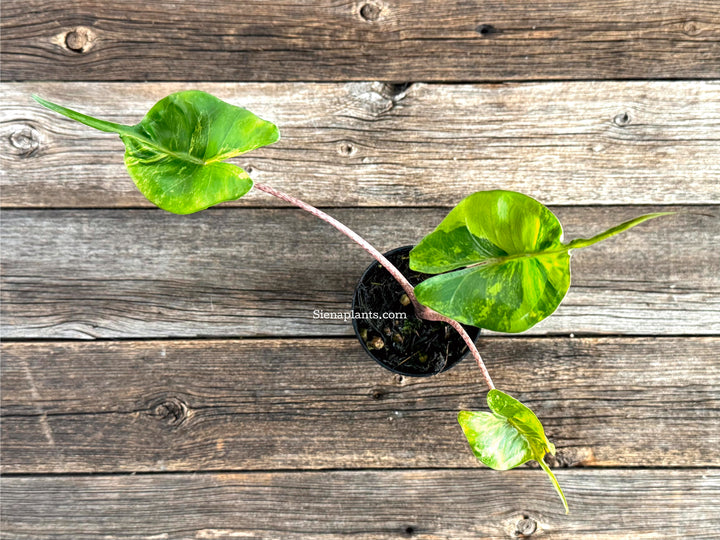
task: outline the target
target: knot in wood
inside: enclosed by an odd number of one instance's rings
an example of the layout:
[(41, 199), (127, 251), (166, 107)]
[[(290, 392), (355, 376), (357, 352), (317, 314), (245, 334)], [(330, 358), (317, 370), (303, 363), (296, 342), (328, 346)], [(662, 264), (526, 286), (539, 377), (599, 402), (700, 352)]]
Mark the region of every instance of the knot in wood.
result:
[(395, 104), (404, 98), (414, 83), (410, 82), (405, 82), (401, 83), (385, 83), (380, 86), (379, 89), (380, 94), (389, 99)]
[(364, 20), (369, 22), (373, 22), (379, 19), (382, 10), (382, 6), (374, 3), (366, 3), (361, 6), (359, 11), (360, 15)]
[(40, 135), (38, 131), (30, 126), (24, 125), (18, 127), (10, 133), (8, 139), (14, 155), (25, 158), (29, 157), (35, 153), (40, 146)]
[(94, 41), (94, 33), (88, 28), (82, 27), (78, 27), (69, 31), (65, 34), (63, 43), (68, 50), (78, 54), (83, 54), (88, 52), (92, 48)]
[(349, 83), (347, 87), (349, 91), (349, 98), (357, 106), (356, 114), (368, 119), (374, 119), (389, 112), (394, 108), (396, 101), (387, 95), (387, 87), (382, 83), (376, 81), (371, 83), (365, 82)]
[(381, 400), (386, 394), (386, 392), (381, 388), (375, 388), (370, 391), (369, 395), (370, 395), (371, 399), (376, 400)]
[(689, 36), (696, 36), (700, 34), (701, 30), (699, 26), (695, 21), (689, 21), (684, 24), (682, 29), (683, 33)]
[(537, 529), (537, 525), (536, 521), (529, 517), (525, 517), (516, 523), (516, 536), (524, 537), (528, 537), (535, 533)]
[(152, 415), (162, 420), (169, 426), (180, 426), (188, 417), (188, 408), (185, 402), (175, 396), (164, 398), (156, 402), (151, 408)]
[(591, 465), (596, 461), (592, 447), (567, 447), (565, 448), (559, 448), (554, 456), (549, 454), (546, 457), (546, 463), (551, 467), (573, 467), (581, 465)]

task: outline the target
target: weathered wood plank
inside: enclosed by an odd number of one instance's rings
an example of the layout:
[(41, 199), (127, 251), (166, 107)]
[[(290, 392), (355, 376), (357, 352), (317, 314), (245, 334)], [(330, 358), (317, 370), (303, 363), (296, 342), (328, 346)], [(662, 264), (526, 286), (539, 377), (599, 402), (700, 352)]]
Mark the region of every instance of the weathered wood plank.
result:
[(592, 539), (711, 539), (717, 536), (717, 525), (707, 517), (715, 513), (720, 492), (720, 476), (716, 470), (667, 470), (561, 471), (558, 476), (570, 501), (572, 514), (565, 516), (552, 488), (539, 471), (437, 470), (405, 471), (338, 471), (181, 475), (67, 477), (13, 477), (4, 479), (2, 504), (3, 538), (19, 540), (96, 538), (130, 540), (236, 538), (295, 540), (303, 538), (385, 540), (404, 538), (462, 540), (519, 538), (532, 535), (553, 540), (581, 538), (590, 532)]
[[(485, 390), (479, 370), (470, 360), (433, 379), (403, 379), (373, 364), (354, 339), (332, 340), (187, 341), (3, 343), (2, 472), (23, 473), (349, 468), (473, 467), (476, 463), (455, 420), (458, 409), (485, 409)], [(478, 344), (497, 385), (534, 408), (559, 451), (554, 464), (594, 466), (720, 466), (720, 369), (717, 364), (720, 338), (487, 338)]]
[[(7, 338), (57, 338), (301, 336), (352, 335), (351, 325), (339, 319), (314, 320), (313, 311), (343, 312), (349, 310), (354, 288), (370, 257), (329, 226), (296, 209), (213, 209), (193, 216), (176, 216), (157, 210), (6, 210), (3, 215), (2, 304), (2, 335)], [(717, 207), (678, 207), (684, 214), (647, 223), (627, 234), (574, 254), (574, 284), (556, 314), (529, 331), (533, 334), (584, 334), (717, 335), (720, 331), (720, 260), (714, 246), (720, 245), (720, 222)], [(335, 209), (331, 212), (383, 250), (415, 243), (442, 220), (447, 209)], [(561, 207), (555, 209), (569, 238), (584, 237), (658, 207)]]
[(363, 80), (482, 81), (543, 79), (706, 78), (720, 77), (720, 17), (715, 0), (648, 0), (641, 4), (626, 0), (560, 3), (550, 0), (537, 0), (531, 4), (489, 0), (481, 4), (459, 0), (391, 0), (306, 2), (293, 0), (279, 2), (245, 1), (241, 10), (233, 0), (182, 2), (128, 0), (111, 3), (94, 0), (69, 0), (57, 6), (42, 0), (10, 0), (3, 4), (2, 39), (3, 79), (8, 80), (266, 80)]
[[(271, 147), (255, 151), (235, 161), (251, 168), (253, 177), (321, 206), (450, 206), (475, 190), (504, 188), (521, 191), (548, 204), (691, 204), (720, 202), (720, 145), (716, 144), (720, 121), (720, 83), (691, 81), (687, 82), (572, 82), (512, 85), (438, 85), (416, 84), (400, 92), (378, 83), (322, 84), (149, 84), (49, 83), (5, 84), (0, 87), (2, 100), (0, 145), (2, 204), (8, 207), (121, 207), (150, 205), (136, 190), (123, 165), (123, 146), (116, 136), (95, 131), (41, 108), (29, 98), (33, 92), (92, 114), (125, 123), (136, 123), (155, 102), (175, 90), (201, 88), (277, 122), (284, 138)], [(233, 205), (274, 205), (263, 193), (253, 193)]]

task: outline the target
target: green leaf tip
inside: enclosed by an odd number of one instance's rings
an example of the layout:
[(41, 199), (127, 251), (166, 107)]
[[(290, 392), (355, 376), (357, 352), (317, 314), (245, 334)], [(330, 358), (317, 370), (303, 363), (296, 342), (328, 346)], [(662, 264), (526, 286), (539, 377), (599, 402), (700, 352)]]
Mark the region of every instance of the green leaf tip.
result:
[(219, 203), (239, 198), (249, 192), (253, 185), (252, 179), (242, 168), (224, 161), (249, 151), (279, 141), (280, 135), (277, 126), (255, 115), (246, 109), (229, 104), (203, 91), (190, 90), (170, 94), (156, 103), (138, 125), (130, 126), (100, 120), (56, 104), (33, 94), (33, 99), (45, 107), (65, 116), (102, 131), (117, 133), (125, 145), (125, 165), (134, 182), (143, 195), (160, 208), (176, 214), (187, 214), (199, 211)]
[(570, 249), (575, 249), (587, 247), (594, 244), (626, 231), (646, 221), (660, 217), (673, 215), (677, 212), (658, 212), (656, 213), (651, 213), (640, 216), (624, 222), (588, 239), (576, 239), (565, 245)]
[(579, 239), (567, 244), (562, 242), (563, 230), (558, 219), (548, 208), (529, 196), (511, 191), (494, 190), (477, 192), (463, 199), (431, 233), (424, 237), (410, 253), (410, 267), (416, 271), (435, 275), (419, 283), (414, 289), (418, 301), (440, 313), (459, 322), (498, 332), (515, 333), (526, 331), (553, 313), (564, 299), (571, 283), (570, 250), (587, 246), (625, 231), (645, 221), (672, 213), (666, 212), (645, 215), (626, 222), (590, 239)]
[(459, 411), (458, 421), (476, 458), (488, 467), (497, 470), (509, 470), (532, 460), (537, 461), (549, 477), (562, 501), (567, 515), (569, 509), (567, 501), (556, 477), (544, 461), (544, 456), (548, 453), (555, 454), (555, 446), (547, 439), (542, 425), (532, 410), (514, 398), (496, 389), (488, 391), (487, 402), (491, 412)]
[(542, 469), (546, 472), (553, 486), (560, 497), (562, 501), (565, 511), (566, 515), (570, 513), (569, 506), (566, 498), (556, 477), (552, 471), (549, 467), (545, 462), (544, 459), (539, 459), (538, 463)]
[(115, 133), (119, 134), (131, 131), (132, 127), (95, 118), (49, 101), (33, 93), (32, 97), (37, 103), (55, 112), (101, 131)]

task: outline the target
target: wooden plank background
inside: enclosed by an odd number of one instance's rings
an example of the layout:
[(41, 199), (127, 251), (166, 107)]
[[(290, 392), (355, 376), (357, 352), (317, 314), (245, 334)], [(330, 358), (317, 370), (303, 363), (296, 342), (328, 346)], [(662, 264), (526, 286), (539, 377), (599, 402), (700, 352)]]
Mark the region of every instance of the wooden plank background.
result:
[[(720, 15), (716, 0), (541, 2), (433, 0), (142, 2), (10, 0), (3, 3), (0, 37), (1, 354), (0, 534), (7, 539), (394, 539), (597, 538), (601, 539), (718, 538), (712, 518), (720, 500), (720, 182)], [(478, 345), (498, 386), (534, 407), (559, 451), (551, 462), (568, 496), (573, 513), (566, 517), (548, 481), (532, 465), (510, 472), (490, 471), (472, 458), (455, 419), (458, 409), (484, 409), (483, 383), (471, 360), (433, 379), (402, 378), (383, 370), (365, 356), (345, 322), (312, 319), (312, 310), (345, 311), (369, 257), (325, 225), (260, 193), (192, 216), (174, 216), (152, 208), (135, 189), (123, 166), (121, 141), (45, 111), (30, 99), (32, 93), (117, 122), (133, 123), (170, 91), (200, 88), (278, 123), (284, 138), (276, 144), (234, 160), (254, 177), (326, 209), (383, 249), (416, 243), (464, 196), (481, 189), (513, 189), (548, 203), (564, 224), (566, 238), (586, 237), (645, 211), (676, 210), (674, 215), (573, 255), (573, 287), (555, 315), (522, 336), (483, 333)]]
[[(24, 539), (45, 538), (73, 540), (80, 538), (116, 538), (144, 540), (152, 538), (280, 538), (294, 540), (304, 538), (367, 538), (390, 540), (413, 538), (452, 540), (458, 539), (540, 537), (574, 540), (580, 537), (650, 539), (710, 539), (716, 537), (716, 523), (697, 518), (715, 513), (720, 487), (712, 469), (665, 470), (588, 470), (558, 471), (558, 476), (574, 504), (576, 516), (568, 520), (561, 508), (548, 508), (547, 501), (555, 495), (549, 483), (538, 483), (537, 471), (519, 470), (503, 473), (486, 469), (452, 470), (275, 472), (114, 476), (16, 477), (6, 480), (3, 497), (12, 503), (14, 521), (3, 530), (7, 536)], [(613, 525), (611, 530), (596, 531), (599, 523)]]
[[(353, 335), (350, 325), (340, 320), (315, 320), (312, 312), (318, 308), (328, 312), (349, 311), (354, 287), (371, 258), (332, 228), (296, 209), (213, 209), (193, 216), (176, 216), (157, 210), (5, 210), (2, 305), (4, 335), (13, 338), (98, 338), (296, 336)], [(717, 252), (707, 247), (720, 244), (720, 213), (717, 206), (680, 207), (570, 207), (555, 208), (569, 238), (587, 237), (642, 213), (670, 208), (682, 212), (675, 217), (642, 225), (630, 234), (573, 254), (574, 284), (557, 313), (527, 333), (536, 334), (717, 335), (720, 331), (720, 276)], [(332, 213), (384, 250), (416, 243), (436, 226), (448, 211), (444, 209), (331, 209)]]
[[(159, 98), (184, 88), (200, 88), (276, 122), (281, 127), (282, 141), (234, 160), (249, 169), (256, 181), (270, 183), (318, 206), (375, 206), (452, 206), (473, 191), (502, 188), (521, 191), (547, 204), (717, 204), (720, 200), (720, 150), (717, 143), (720, 126), (720, 85), (717, 81), (699, 82), (569, 82), (514, 85), (451, 85), (415, 84), (403, 89), (380, 83), (309, 84), (47, 83), (6, 84), (1, 92), (4, 106), (0, 120), (0, 158), (6, 173), (0, 181), (5, 207), (125, 207), (150, 206), (129, 180), (122, 161), (123, 146), (116, 135), (98, 132), (44, 109), (30, 99), (32, 93), (119, 123), (136, 124)], [(231, 205), (265, 206), (278, 204), (262, 193), (252, 193)]]
[(400, 0), (244, 1), (241, 8), (232, 0), (198, 0), (194, 2), (69, 0), (57, 5), (41, 0), (3, 3), (2, 58), (6, 80), (297, 81), (359, 80), (418, 81), (497, 81), (539, 79), (716, 78), (720, 75), (720, 14), (715, 0), (667, 0), (582, 2), (532, 1)]
[[(471, 360), (433, 379), (402, 378), (370, 363), (354, 339), (216, 341), (22, 342), (5, 344), (4, 404), (2, 441), (5, 472), (104, 472), (375, 468), (455, 468), (476, 466), (455, 419), (458, 409), (483, 408), (482, 376)], [(569, 466), (672, 467), (684, 463), (710, 467), (720, 462), (719, 404), (720, 368), (717, 364), (718, 338), (494, 338), (483, 340), (479, 347), (497, 384), (535, 409), (558, 448), (557, 465)], [(673, 444), (672, 440), (693, 441), (688, 444)]]

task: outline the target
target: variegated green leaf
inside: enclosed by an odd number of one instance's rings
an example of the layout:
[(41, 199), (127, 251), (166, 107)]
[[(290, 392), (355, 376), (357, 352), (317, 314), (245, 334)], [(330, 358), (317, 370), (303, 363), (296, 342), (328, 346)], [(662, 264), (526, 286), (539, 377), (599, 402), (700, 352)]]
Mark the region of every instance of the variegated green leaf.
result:
[(663, 213), (645, 215), (613, 228), (588, 240), (577, 240), (568, 244), (562, 242), (562, 227), (555, 215), (538, 201), (520, 193), (496, 190), (475, 193), (464, 199), (455, 207), (433, 232), (426, 236), (410, 253), (410, 265), (413, 270), (430, 274), (439, 274), (420, 283), (414, 290), (421, 303), (456, 321), (495, 331), (514, 333), (525, 331), (554, 312), (564, 297), (570, 285), (570, 249), (584, 247), (619, 233)]
[(223, 161), (253, 149), (273, 143), (279, 139), (279, 132), (275, 125), (258, 117), (247, 110), (227, 103), (209, 94), (199, 91), (184, 91), (169, 95), (155, 104), (140, 123), (130, 126), (99, 120), (33, 96), (43, 106), (99, 130), (118, 134), (126, 146), (125, 164), (137, 187), (151, 202), (168, 211), (179, 214), (192, 213), (222, 202), (243, 197), (252, 187), (253, 183), (248, 174), (238, 166)]
[(496, 389), (488, 391), (487, 402), (492, 412), (459, 411), (458, 420), (476, 457), (488, 467), (498, 470), (508, 470), (521, 465), (530, 460), (536, 460), (547, 474), (561, 498), (567, 512), (569, 512), (566, 499), (555, 476), (544, 461), (546, 453), (555, 454), (555, 446), (547, 439), (542, 425), (536, 416), (530, 409), (514, 398)]

